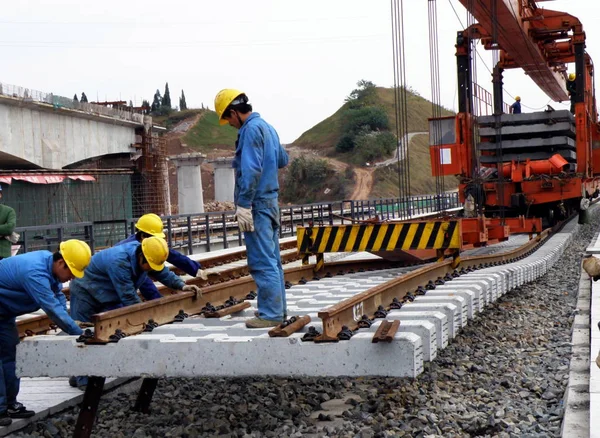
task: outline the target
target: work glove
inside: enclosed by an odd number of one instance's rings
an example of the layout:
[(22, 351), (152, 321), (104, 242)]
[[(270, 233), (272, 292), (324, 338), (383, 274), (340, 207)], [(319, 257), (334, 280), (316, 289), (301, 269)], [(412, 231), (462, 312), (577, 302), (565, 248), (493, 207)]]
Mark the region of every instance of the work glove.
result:
[(14, 232), (13, 232), (9, 235), (4, 236), (5, 239), (10, 241), (13, 245), (14, 244), (18, 243), (20, 236), (18, 233)]
[(196, 274), (195, 276), (196, 278), (200, 278), (205, 281), (208, 280), (209, 276), (217, 276), (220, 274), (212, 269), (199, 269)]
[(254, 225), (253, 220), (252, 213), (251, 209), (249, 209), (238, 206), (236, 210), (234, 218), (238, 221), (238, 225), (241, 232), (254, 232)]
[(81, 328), (87, 328), (94, 327), (94, 323), (88, 322), (84, 322), (76, 320), (75, 319), (75, 323)]
[(202, 297), (202, 292), (200, 288), (198, 286), (194, 285), (184, 285), (182, 289), (180, 290), (185, 291), (190, 291), (195, 293), (197, 299), (198, 298)]

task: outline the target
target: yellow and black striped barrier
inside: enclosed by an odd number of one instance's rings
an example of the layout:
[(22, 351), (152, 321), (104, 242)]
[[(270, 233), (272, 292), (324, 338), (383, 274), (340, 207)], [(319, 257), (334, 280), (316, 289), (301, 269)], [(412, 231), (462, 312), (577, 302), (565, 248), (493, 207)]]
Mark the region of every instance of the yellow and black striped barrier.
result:
[(303, 255), (303, 262), (307, 264), (309, 255), (317, 255), (317, 271), (323, 265), (323, 253), (336, 252), (383, 251), (433, 249), (444, 251), (448, 249), (460, 250), (462, 243), (460, 221), (455, 220), (447, 221), (428, 221), (393, 223), (371, 224), (331, 225), (312, 227), (299, 227), (297, 231), (297, 242), (298, 252)]

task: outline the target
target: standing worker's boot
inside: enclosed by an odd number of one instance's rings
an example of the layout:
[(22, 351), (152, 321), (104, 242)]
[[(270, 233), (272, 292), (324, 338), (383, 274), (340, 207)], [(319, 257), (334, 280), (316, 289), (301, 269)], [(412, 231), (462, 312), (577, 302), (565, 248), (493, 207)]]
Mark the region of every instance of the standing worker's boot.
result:
[(35, 416), (35, 412), (31, 410), (27, 410), (25, 406), (18, 402), (16, 402), (8, 406), (7, 412), (10, 418), (18, 419), (29, 418)]

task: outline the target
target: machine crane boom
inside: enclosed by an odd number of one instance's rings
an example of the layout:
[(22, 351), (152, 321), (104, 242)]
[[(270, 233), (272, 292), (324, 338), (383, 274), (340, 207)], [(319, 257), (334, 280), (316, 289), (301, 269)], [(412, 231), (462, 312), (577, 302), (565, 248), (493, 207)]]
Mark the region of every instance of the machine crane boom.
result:
[(553, 11), (538, 7), (534, 0), (459, 0), (479, 22), (470, 29), (470, 36), (481, 39), (487, 49), (495, 48), (492, 37), (496, 36), (497, 46), (501, 51), (499, 68), (521, 68), (552, 100), (560, 102), (568, 99), (565, 83), (566, 62), (573, 62), (575, 56), (574, 45), (584, 43), (585, 37), (581, 22), (575, 17), (563, 12)]

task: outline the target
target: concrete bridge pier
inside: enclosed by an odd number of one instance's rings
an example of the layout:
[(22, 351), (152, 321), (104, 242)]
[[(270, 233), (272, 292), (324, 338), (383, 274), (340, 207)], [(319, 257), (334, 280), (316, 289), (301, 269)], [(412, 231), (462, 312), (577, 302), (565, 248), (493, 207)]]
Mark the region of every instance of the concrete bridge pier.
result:
[(223, 202), (234, 202), (235, 170), (232, 168), (233, 158), (219, 158), (210, 162), (214, 167), (215, 200)]
[(171, 160), (175, 162), (177, 170), (178, 196), (179, 214), (183, 214), (204, 213), (203, 193), (201, 174), (201, 165), (207, 155), (199, 153), (191, 153), (170, 157)]

